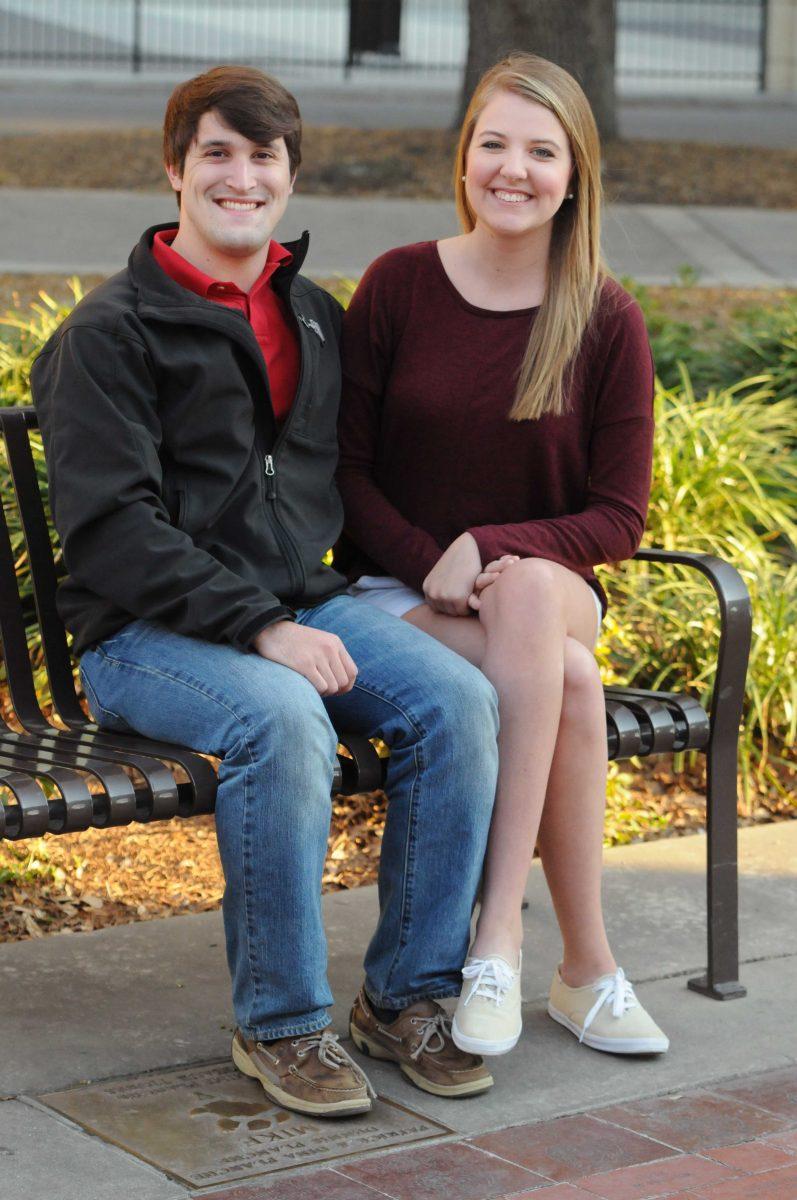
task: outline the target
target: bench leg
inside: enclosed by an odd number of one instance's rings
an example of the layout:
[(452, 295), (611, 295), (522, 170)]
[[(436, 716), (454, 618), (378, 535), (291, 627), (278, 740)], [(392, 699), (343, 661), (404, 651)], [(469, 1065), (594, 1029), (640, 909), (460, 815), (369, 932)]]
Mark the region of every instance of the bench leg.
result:
[(736, 738), (713, 739), (707, 753), (707, 796), (706, 807), (707, 837), (707, 907), (708, 969), (706, 975), (688, 980), (689, 988), (719, 1001), (745, 997), (746, 990), (739, 980), (738, 915)]

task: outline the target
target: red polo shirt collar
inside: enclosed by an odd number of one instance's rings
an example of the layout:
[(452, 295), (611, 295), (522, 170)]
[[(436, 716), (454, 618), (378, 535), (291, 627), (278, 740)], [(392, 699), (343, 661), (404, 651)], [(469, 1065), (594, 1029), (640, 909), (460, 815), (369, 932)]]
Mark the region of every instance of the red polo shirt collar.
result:
[(175, 282), (201, 297), (243, 313), (250, 323), (265, 360), (273, 411), (278, 422), (283, 421), (289, 412), (297, 389), (300, 370), (300, 349), (295, 323), (271, 285), (271, 278), (279, 267), (292, 261), (293, 254), (273, 239), (270, 242), (263, 271), (247, 294), (231, 281), (217, 281), (187, 261), (171, 244), (177, 233), (177, 228), (158, 231), (154, 236), (152, 252), (156, 262)]
[[(233, 282), (216, 280), (199, 269), (172, 248), (171, 244), (178, 230), (159, 230), (154, 236), (152, 251), (157, 263), (175, 282), (202, 297), (215, 299), (219, 294), (245, 294)], [(278, 267), (291, 262), (294, 255), (272, 238), (270, 242), (263, 272), (248, 293), (251, 302), (254, 294), (267, 284)]]

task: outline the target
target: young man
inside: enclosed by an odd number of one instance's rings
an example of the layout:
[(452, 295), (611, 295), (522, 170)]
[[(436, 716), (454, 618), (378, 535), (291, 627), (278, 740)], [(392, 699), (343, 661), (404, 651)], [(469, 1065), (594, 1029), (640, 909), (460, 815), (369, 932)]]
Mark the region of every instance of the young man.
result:
[(45, 443), (54, 516), (68, 573), (58, 595), (61, 613), (74, 638), (91, 711), (102, 726), (185, 744), (221, 758), (215, 823), (226, 882), (223, 909), (235, 1014), (234, 1063), (284, 1106), (319, 1116), (365, 1112), (373, 1094), (366, 1077), (327, 1029), (330, 1002), (320, 898), (336, 744), (333, 723), (390, 744), (389, 805), (380, 872), (380, 919), (365, 959), (365, 984), (352, 1011), (352, 1033), (369, 1052), (395, 1061), (418, 1086), (441, 1096), (482, 1092), (493, 1082), (481, 1059), (457, 1050), (438, 998), (457, 995), (487, 835), (497, 772), (495, 696), (481, 673), (407, 624), (349, 598), (344, 578), (321, 560), (341, 530), (341, 507), (334, 487), (340, 310), (331, 297), (299, 274), (308, 237), (281, 247), (271, 236), (288, 203), (300, 158), (301, 122), (295, 100), (276, 81), (250, 68), (220, 67), (178, 86), (168, 104), (164, 132), (165, 165), (180, 208), (179, 225), (147, 230), (122, 271), (85, 297), (46, 346), (33, 370), (33, 392)]

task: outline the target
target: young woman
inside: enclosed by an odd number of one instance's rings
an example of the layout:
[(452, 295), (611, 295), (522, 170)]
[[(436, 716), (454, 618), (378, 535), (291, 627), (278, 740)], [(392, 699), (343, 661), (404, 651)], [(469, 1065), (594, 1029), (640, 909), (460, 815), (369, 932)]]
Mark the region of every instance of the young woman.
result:
[(664, 1052), (669, 1041), (639, 1003), (609, 947), (601, 907), (601, 868), (606, 766), (605, 709), (593, 648), (607, 600), (592, 568), (633, 555), (643, 533), (650, 482), (653, 367), (640, 308), (607, 274), (600, 257), (600, 148), (593, 115), (579, 84), (563, 69), (531, 54), (513, 54), (487, 72), (476, 89), (462, 128), (454, 172), (461, 235), (393, 250), (370, 266), (354, 297), (344, 322), (344, 376), (339, 483), (346, 511), (345, 558), (356, 596), (394, 612), (479, 665), (496, 688), (501, 706), (500, 774), (476, 930), (453, 1023), (453, 1038), (461, 1048), (491, 1055), (511, 1050), (520, 1035), (521, 902), (536, 842), (563, 938), (563, 957), (552, 984), (548, 1012), (590, 1047), (622, 1053)]

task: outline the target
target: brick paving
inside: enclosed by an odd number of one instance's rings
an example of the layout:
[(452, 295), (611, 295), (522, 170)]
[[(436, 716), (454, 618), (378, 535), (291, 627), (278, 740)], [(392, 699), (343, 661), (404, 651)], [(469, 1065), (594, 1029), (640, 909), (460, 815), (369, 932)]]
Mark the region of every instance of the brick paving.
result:
[(397, 1200), (658, 1200), (797, 1200), (797, 1065), (719, 1085), (597, 1109), (587, 1114), (513, 1127), (468, 1139), (431, 1146), (413, 1147), (296, 1176), (219, 1190), (204, 1196), (203, 1200)]

